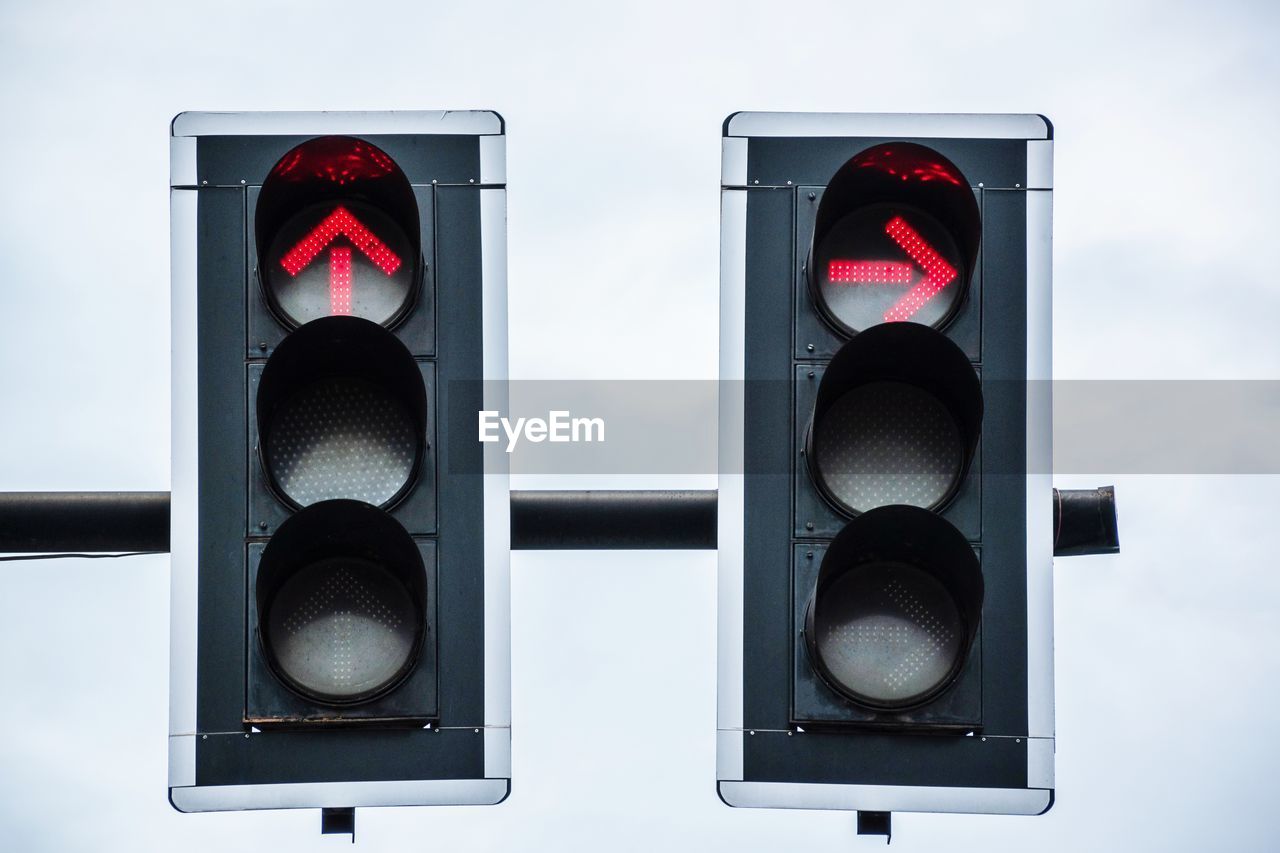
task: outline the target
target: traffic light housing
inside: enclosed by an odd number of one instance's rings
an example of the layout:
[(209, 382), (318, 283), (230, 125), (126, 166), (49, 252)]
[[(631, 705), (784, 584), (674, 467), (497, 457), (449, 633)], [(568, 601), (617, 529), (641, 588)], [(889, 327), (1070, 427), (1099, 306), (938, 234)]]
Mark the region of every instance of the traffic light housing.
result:
[(1036, 814), (1049, 809), (1053, 795), (1053, 743), (1050, 327), (1051, 127), (1039, 116), (784, 114), (737, 113), (726, 120), (723, 139), (719, 548), (718, 790), (734, 806)]
[(170, 800), (178, 810), (497, 803), (506, 797), (510, 778), (509, 623), (509, 492), (505, 459), (474, 440), (475, 411), (505, 408), (506, 336), (504, 128), (500, 116), (486, 112), (340, 113), (180, 114), (172, 125), (173, 421)]

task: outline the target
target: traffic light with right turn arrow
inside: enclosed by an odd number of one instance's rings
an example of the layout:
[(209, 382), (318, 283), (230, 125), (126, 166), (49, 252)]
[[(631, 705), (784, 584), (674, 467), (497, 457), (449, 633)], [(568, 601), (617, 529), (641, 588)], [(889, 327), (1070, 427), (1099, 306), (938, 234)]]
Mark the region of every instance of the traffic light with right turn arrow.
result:
[(739, 114), (726, 120), (723, 145), (722, 212), (718, 783), (721, 798), (733, 806), (1040, 814), (1053, 804), (1053, 771), (1050, 303), (1051, 127), (1039, 116)]

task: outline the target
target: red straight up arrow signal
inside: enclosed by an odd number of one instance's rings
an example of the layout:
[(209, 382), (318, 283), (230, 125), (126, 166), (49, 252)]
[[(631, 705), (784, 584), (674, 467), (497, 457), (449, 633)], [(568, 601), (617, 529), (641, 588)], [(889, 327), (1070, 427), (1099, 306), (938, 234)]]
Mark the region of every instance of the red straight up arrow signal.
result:
[[(931, 299), (957, 278), (958, 271), (950, 264), (900, 216), (895, 216), (885, 225), (885, 231), (925, 273), (923, 278), (883, 314), (886, 322), (906, 321), (912, 318)], [(832, 259), (829, 263), (828, 278), (833, 283), (866, 284), (909, 284), (914, 267), (909, 263), (893, 261), (857, 261)]]
[[(401, 259), (366, 226), (344, 207), (340, 205), (281, 257), (281, 264), (291, 276), (296, 276), (311, 264), (317, 255), (339, 237), (345, 237), (385, 274), (391, 275), (400, 267)], [(350, 247), (334, 247), (330, 253), (330, 298), (332, 314), (350, 314), (352, 309), (352, 253)]]

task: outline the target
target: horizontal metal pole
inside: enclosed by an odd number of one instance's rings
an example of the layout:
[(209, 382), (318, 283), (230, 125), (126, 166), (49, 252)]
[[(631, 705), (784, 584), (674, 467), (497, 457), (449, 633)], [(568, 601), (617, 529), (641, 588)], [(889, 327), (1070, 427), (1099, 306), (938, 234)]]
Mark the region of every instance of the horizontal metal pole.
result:
[(170, 494), (165, 492), (0, 492), (0, 553), (121, 552), (168, 552), (170, 547)]
[[(512, 491), (511, 496), (511, 548), (515, 550), (578, 549), (714, 549), (716, 545), (716, 491)], [(167, 552), (170, 547), (170, 495), (166, 492), (16, 492), (0, 494), (0, 553), (119, 552)]]
[(715, 549), (717, 541), (717, 491), (623, 491), (512, 491), (511, 496), (511, 538), (513, 550), (658, 549)]
[(1054, 490), (1054, 556), (1071, 556), (1119, 553), (1120, 547), (1114, 485), (1085, 490)]
[[(511, 491), (511, 549), (518, 550), (716, 549), (717, 545), (717, 491), (633, 491)], [(170, 495), (166, 492), (0, 492), (0, 553), (50, 553), (167, 552), (170, 547)], [(1113, 487), (1091, 490), (1054, 490), (1055, 556), (1119, 552)]]

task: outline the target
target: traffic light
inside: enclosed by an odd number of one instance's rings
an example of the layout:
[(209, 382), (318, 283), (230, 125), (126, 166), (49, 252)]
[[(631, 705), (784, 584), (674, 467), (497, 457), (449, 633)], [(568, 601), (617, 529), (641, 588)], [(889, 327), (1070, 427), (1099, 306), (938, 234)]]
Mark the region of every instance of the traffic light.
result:
[(1039, 115), (738, 114), (726, 119), (723, 138), (719, 544), (719, 684), (717, 776), (720, 797), (732, 806), (830, 809), (1038, 814), (1053, 803), (1053, 741), (1050, 327), (1051, 126)]
[(476, 411), (506, 408), (505, 139), (502, 118), (491, 112), (182, 114), (173, 121), (171, 145), (173, 420), (170, 801), (179, 810), (497, 803), (508, 795), (510, 775), (509, 628), (509, 489), (503, 453), (486, 455), (474, 432)]

